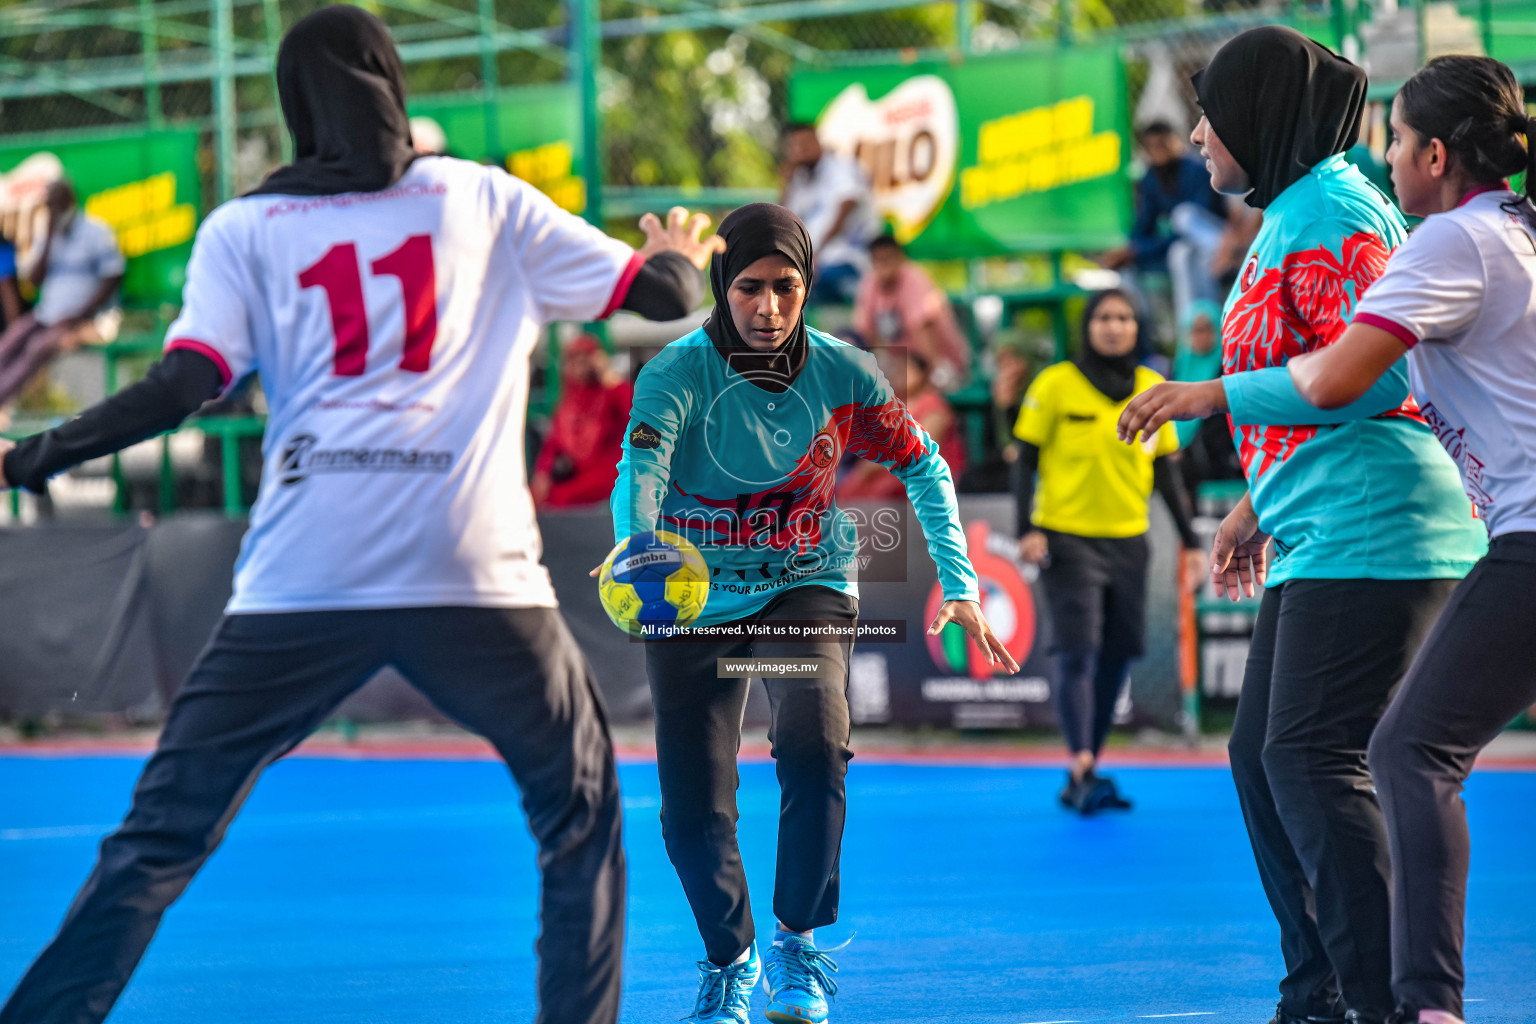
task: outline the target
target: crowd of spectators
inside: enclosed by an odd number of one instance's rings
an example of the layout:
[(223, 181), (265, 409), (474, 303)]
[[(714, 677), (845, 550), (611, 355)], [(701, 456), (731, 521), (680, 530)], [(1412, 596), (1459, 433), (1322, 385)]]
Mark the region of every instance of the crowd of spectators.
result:
[[(0, 308), (6, 319), (0, 338), (0, 423), (9, 418), (7, 409), (59, 354), (86, 344), (109, 342), (115, 338), (121, 319), (119, 292), (127, 264), (110, 226), (81, 210), (74, 187), (67, 179), (58, 179), (47, 185), (43, 205), (47, 228), (31, 238), (29, 248), (19, 255), (11, 241), (0, 246)], [(31, 309), (24, 309), (18, 280), (24, 280), (37, 295)]]

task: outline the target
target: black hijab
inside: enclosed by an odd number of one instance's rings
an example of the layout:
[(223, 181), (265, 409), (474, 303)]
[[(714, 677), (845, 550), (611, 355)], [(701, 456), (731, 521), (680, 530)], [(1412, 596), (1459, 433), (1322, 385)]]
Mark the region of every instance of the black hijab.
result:
[(404, 75), (399, 56), (382, 20), (356, 7), (338, 5), (324, 8), (298, 21), (283, 39), (277, 56), (276, 77), (281, 107), (294, 144), (294, 162), (274, 170), (251, 194), (316, 195), (379, 191), (396, 183), (414, 159), (404, 98)]
[(1361, 68), (1291, 28), (1268, 26), (1244, 31), (1221, 47), (1206, 68), (1192, 76), (1199, 103), (1216, 133), (1254, 185), (1247, 204), (1262, 209), (1324, 158), (1347, 151), (1357, 141), (1366, 100), (1366, 74)]
[[(1139, 362), (1137, 352), (1146, 339), (1146, 327), (1136, 304), (1127, 293), (1119, 289), (1108, 289), (1092, 294), (1087, 301), (1083, 312), (1081, 344), (1073, 362), (1093, 386), (1112, 401), (1118, 403), (1131, 397), (1135, 389), (1135, 372)], [(1118, 297), (1128, 304), (1136, 317), (1137, 329), (1137, 347), (1120, 356), (1106, 356), (1094, 349), (1089, 339), (1090, 323), (1098, 306), (1110, 297)]]
[(805, 365), (808, 352), (808, 341), (803, 312), (784, 342), (772, 352), (760, 352), (750, 347), (738, 334), (727, 299), (728, 287), (744, 269), (761, 258), (778, 253), (788, 259), (799, 271), (809, 288), (812, 271), (812, 242), (799, 217), (785, 207), (768, 203), (754, 203), (737, 208), (721, 222), (718, 233), (726, 243), (724, 252), (713, 255), (709, 274), (715, 305), (703, 328), (720, 354), (732, 368), (759, 387), (776, 394), (788, 390)]

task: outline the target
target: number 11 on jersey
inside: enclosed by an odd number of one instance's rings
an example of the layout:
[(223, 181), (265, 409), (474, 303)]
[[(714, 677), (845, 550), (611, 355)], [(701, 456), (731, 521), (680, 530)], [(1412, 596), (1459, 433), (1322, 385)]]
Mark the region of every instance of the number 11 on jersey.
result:
[[(348, 242), (335, 244), (315, 263), (297, 275), (300, 288), (319, 287), (326, 293), (335, 343), (333, 373), (338, 376), (361, 376), (365, 371), (370, 338), (356, 243)], [(398, 368), (419, 374), (428, 371), (437, 328), (435, 273), (430, 235), (422, 234), (409, 236), (397, 249), (371, 262), (369, 269), (374, 276), (393, 276), (400, 280), (405, 313), (404, 352)]]

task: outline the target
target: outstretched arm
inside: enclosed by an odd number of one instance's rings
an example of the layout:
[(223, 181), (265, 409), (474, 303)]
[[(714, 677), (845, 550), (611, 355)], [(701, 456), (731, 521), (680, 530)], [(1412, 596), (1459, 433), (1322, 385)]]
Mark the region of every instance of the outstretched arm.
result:
[(1483, 270), (1483, 257), (1475, 241), (1458, 222), (1437, 215), (1427, 218), (1393, 255), (1384, 272), (1362, 297), (1351, 322), (1337, 342), (1323, 350), (1292, 359), (1286, 368), (1297, 391), (1313, 404), (1326, 409), (1346, 406), (1379, 387), (1381, 381), (1401, 372), (1405, 353), (1427, 338), (1436, 338), (1447, 344), (1473, 327), (1483, 310), (1488, 286)]
[(664, 251), (651, 256), (641, 265), (619, 307), (654, 321), (681, 320), (700, 305), (703, 295), (701, 276), (697, 268), (683, 255), (675, 251)]
[(1380, 327), (1358, 321), (1350, 325), (1338, 342), (1322, 350), (1302, 355), (1290, 361), (1285, 368), (1295, 391), (1307, 401), (1322, 409), (1350, 409), (1363, 403), (1362, 395), (1368, 397), (1379, 390), (1383, 382), (1404, 377), (1403, 359), (1407, 346), (1399, 336)]
[(653, 213), (644, 214), (639, 225), (648, 238), (636, 256), (643, 260), (617, 305), (652, 320), (665, 321), (680, 319), (699, 306), (703, 297), (700, 274), (715, 252), (723, 251), (724, 241), (717, 235), (701, 238), (711, 222), (705, 214), (690, 215), (683, 207), (674, 207), (668, 213), (665, 224)]
[(702, 294), (699, 272), (725, 243), (717, 236), (701, 237), (710, 224), (709, 217), (674, 207), (664, 222), (654, 214), (646, 214), (638, 223), (648, 238), (639, 251), (554, 204), (546, 195), (506, 174), (492, 177), (505, 204), (505, 219), (497, 241), (521, 267), (532, 292), (535, 318), (543, 322), (603, 320), (624, 307), (651, 319), (670, 320), (684, 316), (696, 306)]
[(862, 406), (849, 440), (850, 449), (862, 458), (882, 464), (902, 481), (925, 537), (929, 553), (936, 566), (944, 598), (948, 601), (978, 601), (978, 579), (966, 553), (966, 541), (959, 517), (953, 479), (936, 443), (881, 380), (882, 387)]
[(1346, 399), (1325, 404), (1315, 400), (1314, 394), (1335, 399), (1344, 391), (1330, 387), (1334, 382), (1327, 382), (1322, 390), (1307, 391), (1298, 387), (1292, 366), (1299, 361), (1322, 357), (1330, 359), (1326, 365), (1337, 365), (1329, 355), (1348, 339), (1352, 326), (1337, 342), (1308, 354), (1301, 355), (1284, 365), (1231, 375), (1222, 379), (1234, 425), (1277, 424), (1301, 426), (1339, 424), (1372, 417), (1400, 408), (1409, 395), (1406, 365), (1402, 360), (1405, 348), (1393, 339), (1397, 352), (1357, 389), (1352, 390)]
[(1229, 413), (1234, 425), (1331, 425), (1366, 419), (1400, 407), (1408, 396), (1406, 367), (1389, 365), (1364, 388), (1342, 405), (1323, 407), (1312, 402), (1295, 384), (1288, 368), (1298, 360), (1315, 358), (1334, 348), (1338, 343), (1317, 353), (1297, 357), (1291, 364), (1241, 372), (1202, 382), (1163, 382), (1135, 397), (1123, 411), (1116, 429), (1120, 438), (1128, 443), (1153, 435), (1164, 423), (1197, 420), (1221, 413)]
[(1001, 665), (1010, 673), (1018, 671), (1018, 665), (981, 614), (979, 580), (969, 559), (951, 474), (934, 441), (906, 409), (875, 366), (873, 357), (867, 357), (872, 387), (861, 408), (849, 439), (850, 449), (863, 458), (883, 464), (902, 480), (925, 536), (945, 600), (927, 632), (937, 635), (948, 622), (954, 621), (975, 641), (991, 665)]
[(207, 356), (185, 349), (173, 349), (140, 380), (56, 428), (25, 439), (6, 452), (0, 463), (0, 485), (41, 493), (52, 476), (89, 459), (107, 455), (176, 427), (208, 400), (217, 396), (223, 385), (222, 370)]

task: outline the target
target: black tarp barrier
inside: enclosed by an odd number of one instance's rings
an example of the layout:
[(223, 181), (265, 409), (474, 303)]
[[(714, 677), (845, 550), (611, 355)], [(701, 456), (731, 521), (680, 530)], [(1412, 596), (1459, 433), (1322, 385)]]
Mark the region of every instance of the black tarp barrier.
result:
[[(151, 525), (43, 525), (0, 530), (0, 717), (109, 715), (149, 721), (162, 711), (211, 633), (229, 596), (231, 575), (245, 523), (215, 515), (186, 513)], [(982, 578), (989, 619), (1023, 666), (1018, 676), (987, 678), (969, 662), (964, 644), (925, 636), (926, 623), (937, 603), (934, 570), (909, 509), (905, 521), (911, 542), (875, 557), (866, 576), (888, 581), (862, 584), (861, 619), (905, 621), (905, 642), (857, 644), (849, 694), (856, 722), (989, 728), (1055, 724), (1048, 681), (1049, 620), (1031, 570), (1015, 562), (1011, 499), (1002, 495), (961, 497), (971, 556)], [(546, 561), (572, 632), (595, 668), (615, 721), (637, 721), (650, 717), (642, 647), (607, 622), (588, 571), (603, 560), (611, 544), (611, 523), (605, 507), (541, 516)], [(1155, 501), (1147, 656), (1134, 667), (1129, 712), (1136, 722), (1172, 728), (1179, 708), (1177, 665), (1176, 541), (1164, 509)], [(436, 717), (430, 705), (393, 672), (384, 672), (346, 702), (338, 714), (361, 722)], [(747, 717), (760, 721), (764, 709), (759, 685)]]

